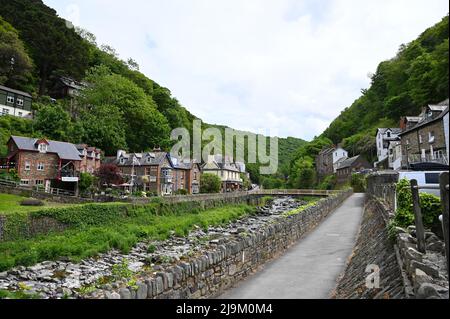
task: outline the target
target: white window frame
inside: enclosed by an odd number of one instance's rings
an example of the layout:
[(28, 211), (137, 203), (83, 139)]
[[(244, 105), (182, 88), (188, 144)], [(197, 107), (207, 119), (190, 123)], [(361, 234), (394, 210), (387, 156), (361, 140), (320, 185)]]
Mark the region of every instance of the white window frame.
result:
[(17, 98), (17, 105), (19, 106), (23, 106), (24, 104), (24, 100), (21, 98)]
[(29, 161), (25, 161), (25, 169), (24, 167), (25, 171), (31, 171), (31, 162)]
[(20, 184), (22, 186), (29, 186), (30, 184), (30, 180), (26, 179), (21, 179)]
[(434, 143), (435, 139), (435, 135), (434, 132), (430, 131), (429, 134), (429, 143)]
[(8, 95), (7, 98), (7, 103), (14, 104), (15, 99), (14, 96)]
[(44, 143), (40, 143), (38, 146), (38, 149), (40, 153), (46, 153), (48, 150), (48, 145)]
[(9, 109), (3, 108), (2, 111), (2, 115), (9, 115)]
[(37, 169), (39, 171), (44, 171), (45, 167), (44, 163), (40, 162), (39, 164), (38, 162)]
[(44, 180), (36, 180), (35, 182), (35, 186), (44, 186), (45, 182)]

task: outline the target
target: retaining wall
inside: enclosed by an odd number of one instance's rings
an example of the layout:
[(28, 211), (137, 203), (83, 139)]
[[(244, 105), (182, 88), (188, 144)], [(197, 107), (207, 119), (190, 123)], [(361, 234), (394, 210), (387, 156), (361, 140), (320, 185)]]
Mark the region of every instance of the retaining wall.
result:
[(155, 274), (151, 273), (145, 276), (140, 277), (136, 286), (104, 291), (99, 295), (107, 299), (191, 299), (212, 298), (216, 297), (258, 269), (261, 265), (283, 253), (292, 245), (318, 225), (346, 199), (351, 195), (353, 191), (346, 191), (319, 201), (317, 205), (307, 209), (299, 214), (281, 219), (275, 223), (264, 228), (253, 234), (247, 234), (238, 240), (219, 245), (213, 250), (207, 251), (201, 256), (186, 262), (182, 262)]

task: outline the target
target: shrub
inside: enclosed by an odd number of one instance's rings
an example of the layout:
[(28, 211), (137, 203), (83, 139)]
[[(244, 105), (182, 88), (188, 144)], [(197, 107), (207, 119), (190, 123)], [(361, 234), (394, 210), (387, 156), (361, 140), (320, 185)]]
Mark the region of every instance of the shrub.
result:
[(201, 193), (219, 193), (221, 189), (221, 180), (218, 176), (213, 174), (206, 173), (201, 175)]
[(178, 195), (187, 195), (188, 193), (186, 189), (180, 189), (178, 190), (173, 194)]
[(365, 192), (366, 188), (366, 180), (364, 175), (356, 173), (357, 174), (352, 174), (351, 181), (351, 187), (355, 190), (353, 191), (357, 193), (361, 193)]
[[(407, 179), (401, 179), (397, 185), (397, 211), (395, 217), (395, 221), (399, 227), (407, 227), (415, 223), (415, 219), (413, 210), (412, 195), (410, 183)], [(425, 193), (420, 193), (419, 195), (424, 227), (430, 228), (439, 223), (439, 217), (442, 213), (441, 208), (441, 203), (439, 198), (431, 194)]]

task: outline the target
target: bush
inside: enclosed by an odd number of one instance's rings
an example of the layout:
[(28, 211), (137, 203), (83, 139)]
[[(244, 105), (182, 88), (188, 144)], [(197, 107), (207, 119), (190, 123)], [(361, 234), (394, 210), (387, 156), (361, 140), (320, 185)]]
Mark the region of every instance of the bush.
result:
[(366, 190), (366, 180), (364, 175), (356, 173), (357, 174), (352, 174), (351, 181), (351, 186), (356, 193), (364, 193)]
[(36, 199), (24, 199), (26, 200), (22, 200), (20, 203), (21, 206), (36, 206), (36, 207), (40, 206), (44, 206), (44, 202), (40, 200)]
[(213, 174), (206, 173), (201, 175), (201, 193), (219, 193), (221, 189), (221, 180), (218, 176)]
[[(400, 227), (407, 227), (415, 224), (415, 219), (413, 210), (412, 195), (410, 183), (407, 179), (401, 179), (397, 185), (397, 211), (395, 217), (396, 224)], [(441, 203), (439, 197), (426, 193), (420, 193), (419, 195), (424, 227), (431, 228), (440, 222), (439, 217), (442, 213)]]
[(178, 195), (188, 195), (188, 193), (186, 189), (180, 189), (178, 190), (173, 194)]

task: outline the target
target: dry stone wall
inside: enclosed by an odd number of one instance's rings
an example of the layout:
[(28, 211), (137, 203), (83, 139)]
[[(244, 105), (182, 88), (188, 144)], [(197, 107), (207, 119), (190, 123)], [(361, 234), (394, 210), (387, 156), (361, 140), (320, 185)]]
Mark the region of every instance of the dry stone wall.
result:
[(136, 284), (131, 287), (127, 286), (104, 290), (96, 294), (97, 298), (116, 299), (191, 299), (214, 298), (258, 269), (261, 265), (283, 253), (292, 245), (318, 225), (346, 199), (351, 195), (353, 191), (346, 191), (336, 195), (323, 199), (313, 206), (298, 214), (281, 219), (254, 232), (243, 236), (230, 242), (222, 242), (219, 238), (215, 249), (204, 251), (202, 255), (191, 260), (182, 262), (154, 273), (150, 272), (146, 275), (140, 277)]

